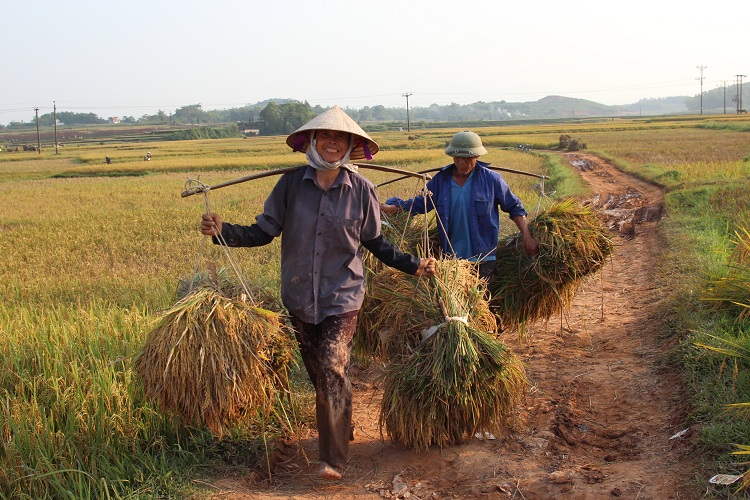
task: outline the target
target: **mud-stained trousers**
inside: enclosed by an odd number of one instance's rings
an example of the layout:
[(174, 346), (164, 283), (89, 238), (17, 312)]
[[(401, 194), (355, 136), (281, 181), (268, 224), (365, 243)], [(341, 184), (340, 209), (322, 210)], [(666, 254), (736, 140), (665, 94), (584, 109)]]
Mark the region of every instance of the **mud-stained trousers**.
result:
[(292, 315), (291, 320), (300, 349), (303, 361), (316, 392), (316, 417), (319, 436), (319, 459), (334, 467), (343, 467), (348, 459), (348, 450), (352, 426), (352, 386), (348, 376), (353, 337), (355, 332), (358, 310), (328, 317), (318, 324), (305, 323)]

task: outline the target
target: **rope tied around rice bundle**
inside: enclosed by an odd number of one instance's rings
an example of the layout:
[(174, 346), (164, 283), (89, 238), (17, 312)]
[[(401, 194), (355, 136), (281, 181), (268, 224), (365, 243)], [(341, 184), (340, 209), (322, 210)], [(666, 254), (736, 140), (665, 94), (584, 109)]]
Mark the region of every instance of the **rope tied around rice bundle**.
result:
[[(489, 308), (484, 293), (486, 285), (471, 262), (454, 258), (442, 258), (438, 262), (436, 275), (425, 281), (384, 269), (374, 276), (368, 294), (373, 297), (375, 316), (370, 317), (372, 330), (388, 331), (379, 344), (388, 360), (383, 378), (383, 395), (380, 413), (380, 429), (393, 441), (419, 451), (433, 445), (443, 446), (458, 443), (479, 430), (495, 433), (514, 422), (516, 408), (525, 393), (527, 385), (524, 366), (518, 357), (496, 338), (496, 321)], [(421, 231), (421, 240), (425, 253), (430, 254), (426, 212), (425, 224)], [(432, 196), (424, 187), (422, 193), (427, 197)], [(436, 224), (443, 224), (436, 215)]]
[(443, 314), (444, 322), (437, 325), (435, 325), (423, 330), (420, 332), (422, 341), (423, 342), (429, 338), (441, 327), (447, 323), (451, 321), (457, 321), (469, 326), (468, 315), (456, 316), (449, 316), (446, 308), (442, 298), (438, 297), (438, 303)]
[[(384, 270), (375, 275), (369, 292), (375, 314), (370, 321), (373, 328), (385, 333), (381, 339), (382, 351), (388, 360), (383, 378), (383, 395), (380, 414), (380, 429), (394, 441), (418, 451), (433, 445), (441, 446), (459, 443), (477, 431), (496, 433), (515, 422), (516, 410), (528, 387), (524, 366), (521, 360), (497, 338), (497, 324), (487, 302), (485, 294), (487, 283), (480, 277), (473, 263), (465, 260), (450, 258), (439, 260), (436, 273), (427, 284)], [(539, 183), (537, 212), (545, 195), (543, 179)], [(424, 187), (421, 194), (428, 198), (432, 195)], [(411, 290), (402, 282), (412, 280)], [(436, 216), (436, 225), (443, 226), (440, 218)]]

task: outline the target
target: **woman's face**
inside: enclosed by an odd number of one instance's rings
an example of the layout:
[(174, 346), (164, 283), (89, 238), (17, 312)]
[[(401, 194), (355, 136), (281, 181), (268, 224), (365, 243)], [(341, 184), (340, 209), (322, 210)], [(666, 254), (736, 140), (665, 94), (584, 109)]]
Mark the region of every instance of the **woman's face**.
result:
[(318, 130), (315, 135), (316, 141), (316, 149), (321, 158), (325, 161), (331, 163), (341, 160), (346, 154), (349, 144), (351, 134), (345, 132), (329, 130)]

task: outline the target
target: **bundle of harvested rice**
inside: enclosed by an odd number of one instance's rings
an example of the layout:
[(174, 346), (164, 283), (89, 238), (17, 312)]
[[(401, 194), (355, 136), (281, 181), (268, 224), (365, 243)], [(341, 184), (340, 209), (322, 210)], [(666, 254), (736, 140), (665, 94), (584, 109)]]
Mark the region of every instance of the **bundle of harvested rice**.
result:
[[(383, 214), (382, 233), (385, 238), (404, 252), (419, 256), (425, 254), (424, 241), (425, 227), (427, 227), (430, 249), (427, 253), (431, 255), (438, 250), (436, 217), (434, 211), (427, 214), (416, 215), (405, 212), (400, 212), (387, 216)], [(370, 253), (364, 249), (363, 260), (367, 275), (367, 290), (358, 320), (355, 338), (355, 350), (360, 353), (370, 355), (381, 355), (380, 342), (377, 332), (377, 319), (372, 312), (380, 303), (376, 292), (379, 285), (373, 282), (380, 273), (390, 273), (387, 267)]]
[(272, 292), (272, 288), (266, 283), (244, 283), (238, 278), (231, 275), (225, 267), (217, 267), (214, 261), (206, 261), (206, 270), (202, 272), (195, 272), (178, 281), (176, 300), (180, 300), (195, 289), (202, 287), (212, 288), (225, 297), (238, 298), (246, 302), (248, 298), (245, 293), (246, 287), (255, 305), (282, 314), (286, 311), (282, 304), (278, 293)]
[(134, 367), (142, 382), (146, 397), (155, 402), (165, 411), (178, 415), (186, 425), (205, 425), (214, 435), (221, 436), (225, 427), (235, 422), (249, 412), (259, 411), (267, 415), (275, 401), (278, 392), (288, 386), (288, 367), (293, 358), (294, 342), (281, 322), (278, 314), (225, 296), (213, 287), (201, 286), (185, 296), (166, 312), (156, 328), (150, 332)]
[[(388, 358), (407, 353), (419, 345), (421, 338), (420, 332), (442, 322), (442, 313), (435, 305), (439, 294), (428, 279), (418, 279), (387, 267), (370, 279), (369, 291), (362, 309), (369, 322), (368, 331), (360, 331), (359, 335), (368, 335), (376, 345), (376, 353)], [(439, 261), (436, 267), (436, 279), (441, 282), (450, 284), (453, 301), (463, 305), (467, 312), (469, 324), (475, 329), (493, 335), (497, 332), (496, 320), (484, 295), (486, 284), (479, 276), (474, 265), (468, 261), (457, 259), (444, 259)]]
[(468, 319), (471, 315), (470, 309), (457, 291), (459, 283), (432, 278), (431, 301), (414, 304), (414, 309), (424, 312), (425, 317), (438, 318), (413, 349), (406, 353), (390, 358), (385, 372), (380, 420), (381, 433), (384, 429), (392, 440), (418, 451), (434, 444), (440, 446), (459, 443), (478, 431), (497, 433), (503, 426), (513, 422), (516, 408), (527, 387), (524, 367), (518, 357), (491, 334), (473, 327)]
[(207, 271), (193, 273), (179, 280), (176, 293), (176, 299), (179, 301), (196, 289), (201, 288), (212, 288), (225, 297), (240, 297), (243, 292), (242, 284), (237, 280), (231, 278), (225, 268), (221, 268), (217, 269), (214, 263), (208, 262)]
[(568, 309), (576, 292), (587, 276), (601, 269), (614, 248), (607, 228), (591, 208), (579, 204), (573, 199), (567, 199), (553, 204), (528, 223), (530, 231), (539, 244), (539, 254), (534, 258), (526, 254), (519, 235), (515, 235), (498, 247), (494, 274), (490, 280), (489, 288), (492, 295), (491, 304), (502, 323), (503, 328), (522, 328), (526, 323), (541, 319), (547, 319), (557, 312)]

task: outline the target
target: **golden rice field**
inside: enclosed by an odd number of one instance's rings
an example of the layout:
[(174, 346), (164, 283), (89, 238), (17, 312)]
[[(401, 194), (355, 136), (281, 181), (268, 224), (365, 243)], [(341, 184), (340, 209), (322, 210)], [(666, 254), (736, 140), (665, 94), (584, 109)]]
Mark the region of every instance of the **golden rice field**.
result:
[[(200, 470), (207, 458), (198, 450), (212, 438), (196, 428), (186, 432), (146, 401), (134, 375), (132, 361), (161, 313), (173, 304), (179, 280), (211, 260), (225, 266), (227, 258), (198, 233), (199, 218), (209, 208), (229, 221), (252, 223), (277, 178), (270, 177), (184, 198), (180, 196), (189, 177), (213, 185), (261, 170), (303, 164), (305, 155), (290, 152), (282, 136), (253, 138), (116, 144), (67, 144), (58, 151), (0, 153), (0, 333), (0, 498), (91, 498), (162, 495), (179, 496), (191, 483), (177, 471)], [(481, 159), (500, 166), (552, 177), (544, 186), (547, 191), (561, 188), (563, 178), (576, 180), (576, 172), (542, 152), (524, 153), (512, 150), (515, 144), (531, 144), (535, 150), (554, 147), (563, 132), (587, 143), (590, 150), (606, 155), (623, 168), (679, 190), (687, 186), (711, 186), (725, 194), (715, 197), (715, 210), (750, 220), (747, 194), (750, 183), (750, 121), (734, 121), (734, 130), (695, 128), (706, 120), (630, 120), (477, 129), (490, 153)], [(391, 132), (372, 135), (382, 148), (372, 162), (414, 171), (439, 167), (451, 161), (442, 151), (456, 129), (413, 130), (420, 138), (409, 140), (406, 133)], [(263, 248), (233, 250), (246, 279), (275, 291), (278, 287), (279, 245), (278, 240)], [(532, 213), (539, 204), (538, 178), (507, 173), (506, 179)], [(419, 192), (420, 183), (411, 179), (382, 186), (379, 195), (408, 197)], [(394, 175), (364, 168), (360, 171), (378, 185)], [(252, 439), (254, 426), (250, 421), (235, 432), (244, 439)], [(147, 150), (154, 156), (148, 163), (142, 159)]]

